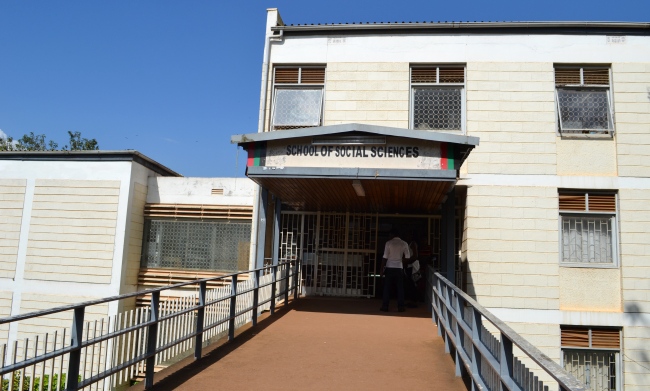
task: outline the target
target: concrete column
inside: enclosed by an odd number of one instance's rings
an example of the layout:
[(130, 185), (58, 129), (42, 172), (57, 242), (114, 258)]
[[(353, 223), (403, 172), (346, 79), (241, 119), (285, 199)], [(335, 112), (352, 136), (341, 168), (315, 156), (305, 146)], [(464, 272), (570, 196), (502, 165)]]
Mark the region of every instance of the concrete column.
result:
[(281, 207), (281, 201), (277, 196), (275, 200), (274, 227), (273, 242), (272, 250), (273, 249), (272, 259), (273, 265), (277, 265), (279, 262), (280, 231)]
[(451, 283), (456, 284), (455, 275), (455, 261), (456, 257), (455, 250), (455, 202), (455, 188), (451, 188), (453, 189), (447, 194), (447, 198), (442, 207), (441, 234), (441, 272)]
[(264, 266), (264, 261), (265, 245), (267, 224), (266, 215), (267, 217), (268, 190), (264, 188), (260, 188), (258, 202), (258, 211), (257, 216), (258, 218), (257, 225), (256, 264), (255, 268), (260, 268)]

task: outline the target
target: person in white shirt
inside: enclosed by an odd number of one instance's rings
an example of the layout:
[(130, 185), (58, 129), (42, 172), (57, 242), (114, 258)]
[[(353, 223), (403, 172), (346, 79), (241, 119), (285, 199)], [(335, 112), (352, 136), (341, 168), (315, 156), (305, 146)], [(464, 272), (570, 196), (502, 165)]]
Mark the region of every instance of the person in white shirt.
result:
[(391, 289), (393, 285), (397, 285), (398, 312), (402, 312), (405, 310), (404, 297), (404, 281), (403, 260), (411, 258), (408, 244), (402, 240), (397, 232), (392, 231), (390, 235), (390, 240), (386, 241), (385, 249), (382, 261), (381, 274), (385, 276), (383, 291), (383, 301), (379, 311), (388, 312)]

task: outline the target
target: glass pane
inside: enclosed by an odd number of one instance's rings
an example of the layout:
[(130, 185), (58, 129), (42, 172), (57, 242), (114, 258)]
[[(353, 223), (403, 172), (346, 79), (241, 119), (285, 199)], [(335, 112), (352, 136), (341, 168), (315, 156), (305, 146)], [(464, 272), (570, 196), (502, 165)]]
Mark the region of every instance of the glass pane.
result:
[(616, 360), (617, 352), (609, 351), (585, 350), (563, 350), (563, 356), (564, 368), (570, 373), (585, 384), (588, 390), (599, 391), (616, 391)]
[(413, 125), (414, 129), (425, 130), (461, 130), (462, 122), (462, 88), (414, 88), (413, 97)]
[(607, 132), (610, 128), (610, 124), (608, 94), (607, 90), (579, 90), (559, 89), (557, 90), (560, 113), (561, 129), (563, 133), (602, 133)]
[(273, 123), (274, 127), (279, 126), (320, 126), (322, 89), (276, 89), (274, 106)]
[(146, 235), (143, 258), (140, 266), (152, 268), (161, 267), (184, 269), (193, 269), (227, 271), (247, 270), (248, 266), (251, 229), (251, 223), (221, 221), (207, 222), (156, 220), (148, 220), (146, 227)]
[(568, 262), (609, 263), (613, 263), (612, 236), (612, 217), (608, 216), (562, 216), (562, 261)]

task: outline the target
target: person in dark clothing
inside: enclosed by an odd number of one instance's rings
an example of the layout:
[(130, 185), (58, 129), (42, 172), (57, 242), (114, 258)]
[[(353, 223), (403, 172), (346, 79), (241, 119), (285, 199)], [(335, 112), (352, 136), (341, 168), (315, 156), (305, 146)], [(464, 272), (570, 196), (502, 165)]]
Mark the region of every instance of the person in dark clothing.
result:
[(405, 310), (404, 297), (404, 280), (403, 261), (410, 258), (410, 254), (408, 244), (399, 238), (399, 234), (393, 231), (390, 235), (390, 239), (386, 242), (384, 254), (382, 259), (381, 274), (385, 276), (383, 291), (383, 302), (380, 311), (388, 312), (391, 289), (393, 285), (397, 285), (398, 312), (402, 312)]

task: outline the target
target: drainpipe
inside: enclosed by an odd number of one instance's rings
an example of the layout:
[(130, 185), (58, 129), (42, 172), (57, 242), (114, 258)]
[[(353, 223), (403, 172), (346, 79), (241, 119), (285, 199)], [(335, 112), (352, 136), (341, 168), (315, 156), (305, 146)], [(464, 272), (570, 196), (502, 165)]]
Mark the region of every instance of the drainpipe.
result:
[[(260, 105), (260, 109), (258, 123), (258, 133), (264, 132), (266, 113), (270, 62), (271, 48), (271, 42), (279, 42), (283, 40), (283, 29), (276, 36), (270, 28), (284, 25), (277, 8), (267, 8), (266, 36), (263, 57)], [(253, 211), (251, 233), (250, 264), (251, 268), (257, 268), (257, 259), (258, 247), (257, 232), (259, 228), (259, 212), (261, 207), (262, 199), (259, 185), (256, 189), (254, 197), (256, 204)]]

